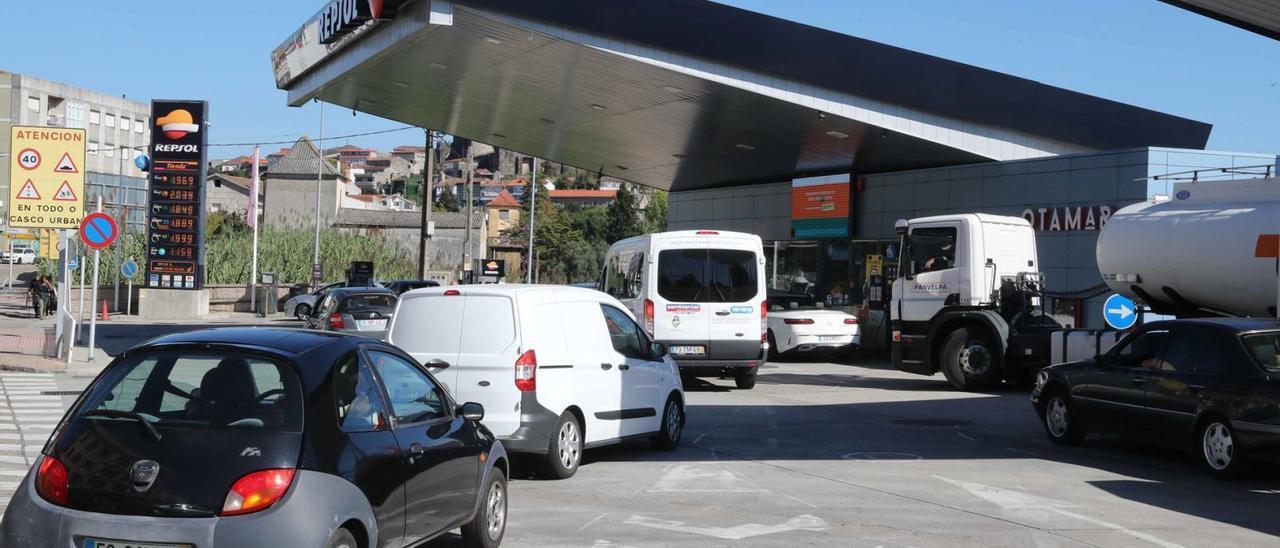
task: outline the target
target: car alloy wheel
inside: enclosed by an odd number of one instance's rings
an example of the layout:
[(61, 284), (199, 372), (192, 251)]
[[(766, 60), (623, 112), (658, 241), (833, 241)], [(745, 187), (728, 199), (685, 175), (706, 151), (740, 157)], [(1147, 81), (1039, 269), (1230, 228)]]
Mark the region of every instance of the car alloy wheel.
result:
[(1045, 418), (1047, 429), (1054, 438), (1064, 438), (1067, 434), (1069, 427), (1068, 409), (1066, 403), (1059, 397), (1056, 396), (1051, 399), (1046, 407)]
[(671, 398), (668, 403), (665, 415), (666, 419), (666, 430), (668, 434), (668, 439), (672, 446), (679, 442), (682, 431), (683, 414), (679, 403), (675, 398)]
[(1214, 422), (1205, 427), (1202, 439), (1202, 448), (1206, 464), (1215, 471), (1221, 472), (1227, 470), (1231, 465), (1235, 456), (1234, 440), (1230, 429), (1224, 424), (1220, 422)]
[(491, 484), (487, 502), (487, 525), (486, 532), (490, 540), (497, 541), (503, 536), (505, 525), (506, 512), (505, 483), (496, 481)]
[(558, 433), (558, 449), (560, 462), (564, 469), (568, 470), (572, 470), (577, 467), (581, 454), (581, 440), (578, 427), (575, 421), (566, 421), (562, 425)]

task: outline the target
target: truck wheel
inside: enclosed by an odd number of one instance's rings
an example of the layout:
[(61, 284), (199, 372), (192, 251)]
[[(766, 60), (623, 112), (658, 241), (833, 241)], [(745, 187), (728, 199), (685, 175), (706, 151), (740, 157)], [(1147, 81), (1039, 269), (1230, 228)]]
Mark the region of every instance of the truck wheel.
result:
[(737, 389), (747, 390), (755, 387), (758, 367), (751, 367), (747, 368), (741, 368), (735, 371), (734, 378)]
[(767, 358), (767, 361), (772, 362), (776, 362), (781, 361), (780, 358), (781, 355), (777, 349), (777, 343), (773, 331), (769, 330), (767, 333), (767, 340), (769, 347)]
[(963, 390), (982, 390), (992, 386), (1000, 379), (1000, 368), (998, 362), (998, 352), (995, 345), (979, 330), (970, 328), (961, 328), (952, 332), (944, 342), (941, 354), (941, 367), (948, 381), (957, 388)]

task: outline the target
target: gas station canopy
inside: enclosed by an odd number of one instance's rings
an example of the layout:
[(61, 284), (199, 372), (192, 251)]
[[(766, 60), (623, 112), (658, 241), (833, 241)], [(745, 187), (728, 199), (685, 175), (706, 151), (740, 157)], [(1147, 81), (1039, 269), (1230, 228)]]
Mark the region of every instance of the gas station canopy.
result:
[(1167, 3), (1276, 40), (1280, 40), (1280, 4), (1274, 0), (1161, 0)]
[(800, 176), (836, 173), (867, 173), (1145, 146), (1204, 148), (1210, 125), (703, 0), (567, 0), (535, 2), (524, 0), (382, 0), (333, 0), (272, 53), (277, 83), (295, 107), (315, 98), (363, 112), (503, 147), (665, 190), (681, 190), (788, 180)]

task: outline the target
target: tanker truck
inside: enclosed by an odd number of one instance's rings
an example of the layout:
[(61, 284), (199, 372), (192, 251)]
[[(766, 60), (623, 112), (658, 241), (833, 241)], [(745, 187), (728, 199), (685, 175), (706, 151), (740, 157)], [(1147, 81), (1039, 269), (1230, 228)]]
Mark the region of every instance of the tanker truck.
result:
[(1280, 251), (1280, 179), (1251, 179), (1247, 180), (1176, 184), (1172, 196), (1132, 205), (1115, 212), (1099, 236), (1096, 249), (1098, 267), (1105, 283), (1113, 290), (1143, 303), (1154, 313), (1182, 317), (1226, 316), (1277, 317), (1277, 257)]
[[(895, 228), (902, 239), (898, 279), (893, 282), (890, 315), (892, 361), (898, 369), (927, 376), (942, 372), (951, 384), (960, 389), (981, 390), (1004, 380), (1027, 381), (1041, 368), (1055, 361), (1051, 342), (1062, 327), (1043, 313), (1044, 282), (1039, 270), (1034, 230), (1026, 219), (979, 214), (959, 214), (898, 221)], [(1097, 263), (1105, 285), (1097, 289), (1116, 291), (1146, 305), (1153, 313), (1184, 317), (1223, 316), (1276, 317), (1280, 245), (1280, 179), (1247, 180), (1176, 184), (1172, 195), (1122, 208), (1105, 221), (1096, 246)], [(1075, 293), (1077, 297), (1101, 292), (1092, 287)]]

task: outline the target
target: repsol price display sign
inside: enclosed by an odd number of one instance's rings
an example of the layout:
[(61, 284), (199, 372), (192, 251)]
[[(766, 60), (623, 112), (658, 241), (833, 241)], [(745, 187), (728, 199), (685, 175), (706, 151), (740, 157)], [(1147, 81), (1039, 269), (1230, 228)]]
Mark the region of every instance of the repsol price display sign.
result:
[(204, 224), (202, 209), (205, 180), (207, 103), (203, 101), (157, 100), (152, 102), (152, 137), (150, 146), (151, 168), (149, 175), (148, 224), (145, 285), (150, 288), (194, 290), (204, 289)]
[(18, 126), (12, 126), (10, 137), (11, 145), (8, 227), (59, 229), (78, 228), (84, 216), (84, 176), (86, 132), (82, 129)]

